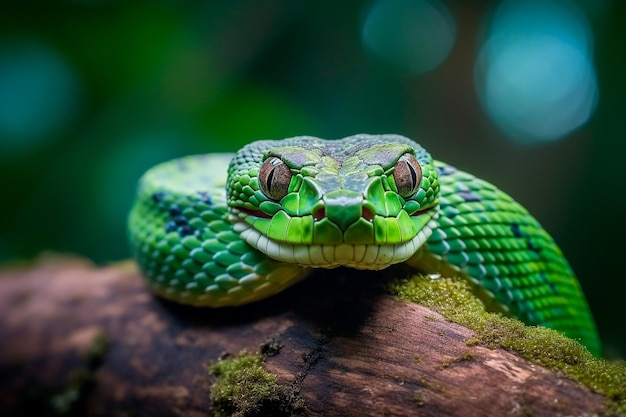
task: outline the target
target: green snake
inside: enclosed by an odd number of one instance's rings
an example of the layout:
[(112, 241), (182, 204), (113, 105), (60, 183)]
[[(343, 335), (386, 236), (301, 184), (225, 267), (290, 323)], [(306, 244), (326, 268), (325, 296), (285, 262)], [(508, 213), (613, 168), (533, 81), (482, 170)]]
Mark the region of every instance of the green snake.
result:
[(209, 154), (188, 156), (157, 165), (146, 172), (140, 180), (136, 200), (128, 218), (131, 249), (150, 287), (160, 296), (185, 304), (216, 307), (241, 305), (266, 298), (295, 284), (316, 268), (346, 267), (376, 271), (403, 262), (420, 273), (465, 278), (490, 309), (507, 313), (527, 323), (553, 328), (583, 343), (594, 355), (600, 352), (600, 342), (590, 310), (573, 271), (552, 238), (522, 206), (492, 184), (434, 159), (416, 142), (399, 135), (360, 135), (337, 140), (325, 140), (308, 136), (252, 142), (234, 154)]

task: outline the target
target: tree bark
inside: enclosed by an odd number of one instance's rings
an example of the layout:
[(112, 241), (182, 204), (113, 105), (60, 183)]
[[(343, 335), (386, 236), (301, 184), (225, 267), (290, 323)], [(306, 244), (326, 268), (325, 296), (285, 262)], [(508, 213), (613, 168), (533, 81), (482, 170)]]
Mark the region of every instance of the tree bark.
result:
[(437, 313), (418, 305), (401, 302), (380, 290), (378, 274), (339, 270), (317, 272), (301, 284), (267, 300), (244, 307), (220, 309), (192, 308), (157, 299), (147, 289), (131, 261), (100, 268), (83, 259), (65, 256), (44, 258), (29, 266), (5, 266), (0, 272), (0, 407), (6, 415), (165, 416), (208, 416), (217, 411), (210, 397), (210, 385), (217, 379), (206, 370), (226, 354), (236, 355), (244, 349), (252, 353), (269, 340), (282, 347), (276, 355), (267, 358), (263, 366), (302, 399), (305, 407), (296, 411), (305, 416), (358, 415), (483, 416), (487, 415), (518, 416), (591, 415), (603, 411), (604, 398), (567, 378), (529, 362), (508, 351), (464, 344), (473, 331), (447, 321)]

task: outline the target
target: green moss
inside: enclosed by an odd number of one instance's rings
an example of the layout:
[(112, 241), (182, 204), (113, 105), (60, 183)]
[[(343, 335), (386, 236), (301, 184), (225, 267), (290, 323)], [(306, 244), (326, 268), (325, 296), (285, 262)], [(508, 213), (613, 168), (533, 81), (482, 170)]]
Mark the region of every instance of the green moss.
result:
[(273, 338), (269, 338), (259, 347), (259, 353), (265, 357), (269, 357), (277, 355), (283, 347), (279, 341)]
[(217, 377), (217, 381), (212, 385), (210, 394), (218, 416), (263, 416), (267, 415), (280, 416), (287, 416), (295, 414), (303, 409), (303, 402), (298, 398), (296, 390), (292, 387), (279, 384), (276, 376), (263, 368), (264, 353), (253, 354), (243, 351), (237, 356), (220, 360), (209, 368), (209, 372)]
[(425, 402), (422, 397), (419, 393), (416, 393), (413, 398), (413, 402), (419, 407), (423, 407), (425, 404)]
[(94, 336), (86, 352), (85, 357), (86, 363), (89, 369), (94, 369), (101, 364), (104, 359), (109, 348), (110, 343), (107, 335), (103, 332), (99, 330)]
[(422, 388), (427, 389), (432, 392), (443, 393), (445, 390), (445, 386), (442, 384), (438, 382), (429, 380), (428, 378), (422, 377), (417, 381), (418, 385)]
[(475, 358), (475, 354), (471, 352), (466, 352), (461, 355), (444, 362), (440, 365), (440, 369), (445, 369), (451, 366), (452, 364), (470, 361)]
[(73, 370), (69, 376), (69, 380), (63, 391), (54, 395), (50, 399), (50, 405), (55, 415), (71, 415), (80, 414), (80, 410), (84, 407), (84, 397), (86, 392), (93, 386), (96, 381), (95, 373), (105, 359), (109, 346), (109, 342), (108, 338), (104, 332), (98, 331), (94, 336), (90, 344), (87, 348), (82, 365)]
[(468, 345), (479, 345), (492, 348), (499, 347), (514, 351), (528, 360), (553, 370), (562, 372), (572, 379), (583, 383), (591, 390), (603, 395), (607, 400), (607, 412), (617, 412), (626, 413), (626, 367), (623, 363), (594, 358), (584, 346), (554, 330), (541, 327), (528, 326), (513, 318), (505, 317), (499, 314), (486, 312), (483, 303), (472, 294), (469, 286), (465, 281), (445, 278), (434, 280), (420, 275), (408, 279), (396, 280), (388, 284), (388, 290), (403, 300), (420, 304), (437, 311), (449, 320), (460, 324), (475, 331), (474, 336), (467, 341)]

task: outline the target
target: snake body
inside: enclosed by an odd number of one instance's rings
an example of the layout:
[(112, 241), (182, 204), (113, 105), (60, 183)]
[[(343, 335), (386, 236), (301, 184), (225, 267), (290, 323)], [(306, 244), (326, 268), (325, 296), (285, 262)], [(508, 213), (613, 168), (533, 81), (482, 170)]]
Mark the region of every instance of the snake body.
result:
[(128, 218), (131, 248), (150, 287), (160, 296), (187, 304), (216, 307), (241, 305), (268, 297), (298, 282), (316, 268), (347, 267), (378, 270), (404, 261), (418, 272), (465, 278), (490, 309), (516, 316), (526, 323), (553, 328), (582, 342), (594, 355), (600, 352), (599, 338), (587, 302), (569, 264), (549, 234), (520, 204), (491, 184), (433, 158), (424, 148), (406, 137), (395, 135), (357, 135), (338, 140), (303, 137), (252, 142), (236, 153), (195, 155), (165, 162), (145, 172), (139, 183), (137, 198)]

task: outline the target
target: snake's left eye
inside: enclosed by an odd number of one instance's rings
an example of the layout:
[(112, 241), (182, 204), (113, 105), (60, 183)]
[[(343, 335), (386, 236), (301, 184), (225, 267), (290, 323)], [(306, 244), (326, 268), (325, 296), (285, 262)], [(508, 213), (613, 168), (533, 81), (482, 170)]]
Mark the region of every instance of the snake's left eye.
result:
[(408, 197), (414, 194), (417, 190), (422, 179), (422, 170), (420, 165), (414, 155), (406, 153), (402, 156), (395, 165), (393, 173), (394, 180), (399, 194), (404, 197)]
[(275, 157), (270, 157), (262, 165), (259, 172), (259, 184), (264, 194), (271, 199), (277, 201), (283, 198), (288, 192), (289, 185), (291, 181), (292, 175), (290, 168), (281, 160)]

